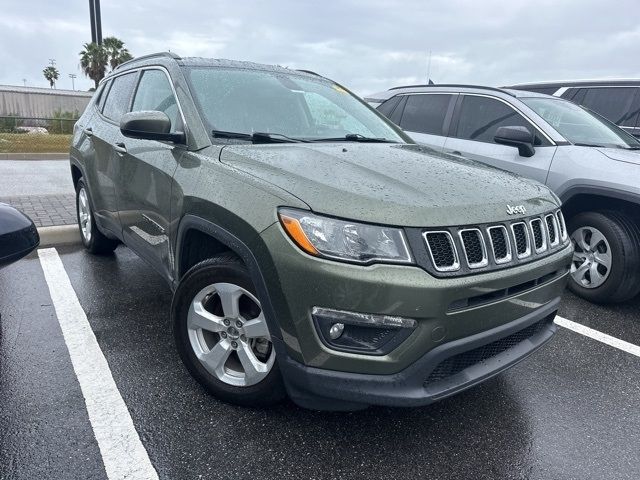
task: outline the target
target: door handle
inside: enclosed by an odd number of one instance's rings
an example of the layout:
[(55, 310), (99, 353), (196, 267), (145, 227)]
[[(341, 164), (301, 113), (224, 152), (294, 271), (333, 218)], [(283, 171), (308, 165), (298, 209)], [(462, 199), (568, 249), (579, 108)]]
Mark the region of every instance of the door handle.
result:
[(114, 150), (118, 153), (120, 154), (124, 154), (127, 153), (127, 149), (124, 143), (118, 142), (113, 145)]
[(93, 136), (93, 132), (91, 127), (88, 127), (84, 129), (84, 133), (89, 137)]

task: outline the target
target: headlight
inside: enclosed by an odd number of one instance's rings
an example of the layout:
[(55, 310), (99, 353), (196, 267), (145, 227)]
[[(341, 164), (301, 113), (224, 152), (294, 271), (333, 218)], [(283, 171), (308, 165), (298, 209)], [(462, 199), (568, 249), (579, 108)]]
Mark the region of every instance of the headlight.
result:
[(364, 264), (379, 261), (395, 263), (411, 263), (412, 259), (402, 229), (353, 222), (315, 215), (309, 212), (287, 209), (281, 209), (278, 213), (282, 226), (297, 246), (309, 254), (321, 257), (355, 262)]

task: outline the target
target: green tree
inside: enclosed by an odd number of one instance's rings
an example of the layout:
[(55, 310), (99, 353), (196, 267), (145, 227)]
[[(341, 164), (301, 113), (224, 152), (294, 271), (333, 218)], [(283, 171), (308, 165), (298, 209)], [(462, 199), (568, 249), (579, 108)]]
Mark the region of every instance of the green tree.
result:
[(96, 88), (105, 75), (108, 63), (108, 56), (104, 48), (96, 43), (92, 42), (90, 43), (84, 43), (84, 49), (80, 53), (80, 66), (87, 77), (93, 80)]
[(55, 88), (55, 84), (59, 77), (59, 72), (55, 66), (51, 65), (49, 66), (48, 66), (43, 70), (43, 74), (45, 78), (50, 84), (51, 88)]
[(104, 77), (108, 68), (112, 70), (122, 63), (132, 59), (133, 57), (125, 46), (123, 41), (115, 37), (106, 37), (101, 45), (93, 43), (84, 43), (84, 50), (80, 52), (80, 65), (86, 76), (94, 80), (96, 89), (98, 84)]
[(111, 70), (115, 69), (119, 65), (133, 58), (128, 49), (124, 47), (124, 42), (116, 37), (106, 37), (103, 42), (103, 47), (108, 57)]

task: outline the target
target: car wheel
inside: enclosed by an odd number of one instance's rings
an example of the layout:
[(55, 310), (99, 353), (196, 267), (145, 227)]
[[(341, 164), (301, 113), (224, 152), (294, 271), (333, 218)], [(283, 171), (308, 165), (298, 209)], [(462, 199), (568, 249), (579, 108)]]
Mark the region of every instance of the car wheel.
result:
[(612, 303), (625, 301), (637, 295), (640, 291), (640, 230), (637, 223), (624, 214), (606, 211), (607, 212), (584, 212), (572, 217), (568, 223), (568, 228), (574, 248), (574, 254), (571, 266), (570, 290), (587, 300), (600, 303)]
[(107, 254), (112, 252), (117, 247), (118, 242), (105, 236), (97, 227), (93, 213), (93, 209), (86, 185), (82, 177), (78, 181), (76, 189), (76, 206), (78, 223), (80, 231), (82, 243), (88, 251), (94, 254)]
[(285, 397), (285, 389), (277, 366), (276, 355), (262, 308), (249, 274), (244, 264), (234, 255), (224, 254), (199, 263), (190, 269), (181, 281), (174, 296), (172, 307), (172, 320), (177, 348), (185, 365), (194, 378), (211, 394), (226, 402), (247, 406), (262, 406), (277, 403)]

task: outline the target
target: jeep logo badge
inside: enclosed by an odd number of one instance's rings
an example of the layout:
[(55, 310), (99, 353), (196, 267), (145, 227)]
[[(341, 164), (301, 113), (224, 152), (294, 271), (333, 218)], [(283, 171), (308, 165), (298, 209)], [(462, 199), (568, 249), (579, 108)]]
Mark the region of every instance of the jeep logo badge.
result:
[(526, 214), (526, 209), (523, 205), (519, 205), (513, 206), (507, 204), (507, 210), (506, 210), (508, 215), (521, 214), (523, 215)]

